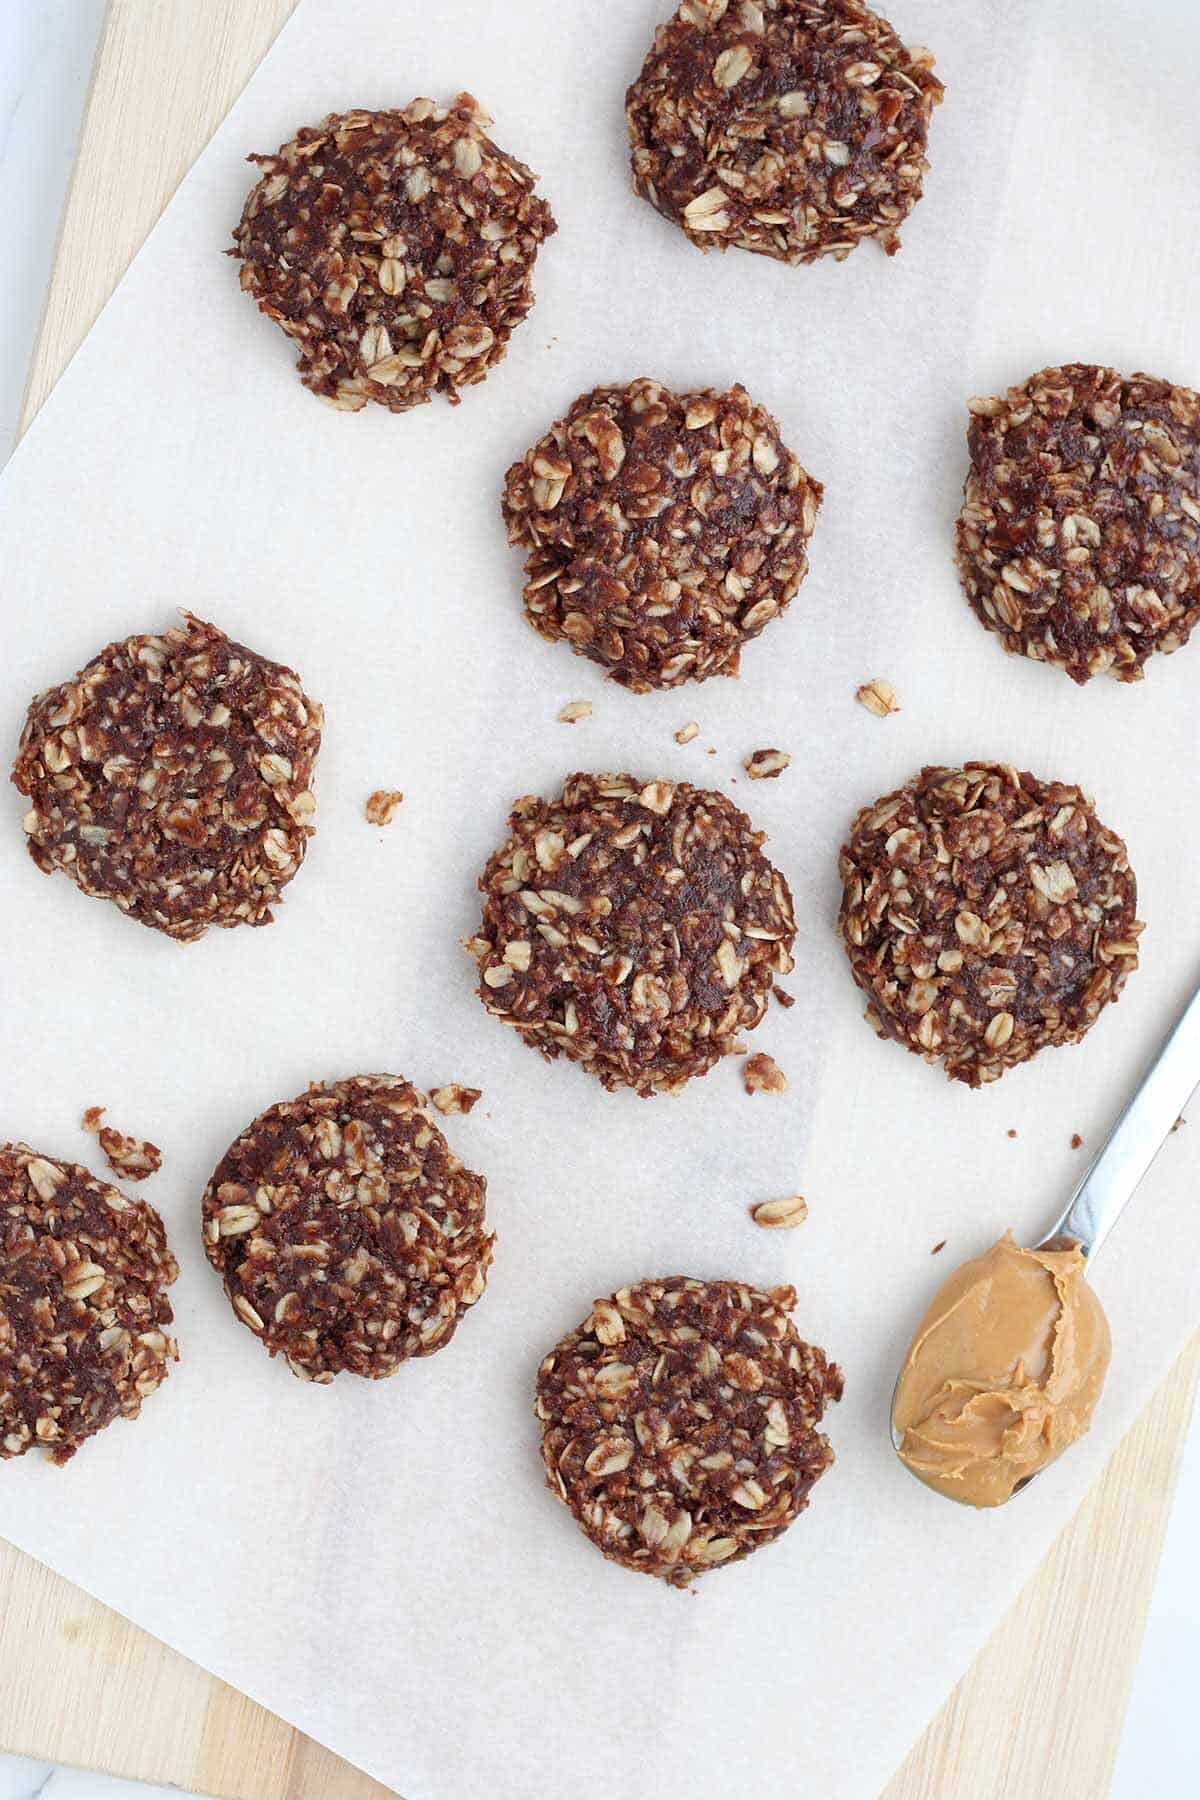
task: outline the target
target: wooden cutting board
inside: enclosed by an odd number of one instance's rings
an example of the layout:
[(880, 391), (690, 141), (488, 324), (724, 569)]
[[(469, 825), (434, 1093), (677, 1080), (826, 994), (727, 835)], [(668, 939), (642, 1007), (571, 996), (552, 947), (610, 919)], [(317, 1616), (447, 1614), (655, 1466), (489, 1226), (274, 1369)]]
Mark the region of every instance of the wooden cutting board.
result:
[[(1024, 1592), (888, 1786), (883, 1800), (1096, 1800), (1107, 1791), (1200, 1369), (1199, 1334), (1172, 1371)], [(233, 1800), (378, 1800), (389, 1791), (17, 1551), (0, 1542), (0, 1749), (164, 1782)], [(110, 0), (72, 186), (21, 425), (29, 424), (171, 195), (294, 8), (294, 0)]]

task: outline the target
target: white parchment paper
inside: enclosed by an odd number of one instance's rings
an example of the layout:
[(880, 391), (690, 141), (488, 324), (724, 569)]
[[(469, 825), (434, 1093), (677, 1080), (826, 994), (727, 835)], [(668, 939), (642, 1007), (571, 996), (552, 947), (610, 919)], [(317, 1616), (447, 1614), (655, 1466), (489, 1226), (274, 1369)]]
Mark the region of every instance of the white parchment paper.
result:
[[(932, 124), (932, 176), (894, 262), (865, 245), (844, 266), (791, 270), (740, 254), (704, 257), (628, 191), (621, 101), (666, 2), (305, 1), (141, 254), (9, 468), (0, 495), (4, 646), (0, 740), (14, 748), (25, 703), (117, 636), (164, 626), (181, 603), (298, 670), (328, 711), (316, 840), (274, 927), (177, 947), (33, 868), (12, 795), (0, 839), (4, 1070), (0, 1130), (64, 1157), (94, 1155), (77, 1122), (87, 1103), (164, 1146), (164, 1171), (144, 1189), (165, 1214), (184, 1270), (175, 1293), (183, 1362), (136, 1426), (115, 1425), (62, 1472), (32, 1458), (0, 1468), (0, 1532), (415, 1800), (505, 1800), (594, 1790), (602, 1780), (703, 1800), (745, 1791), (865, 1797), (888, 1776), (1065, 1521), (1200, 1314), (1197, 1128), (1172, 1137), (1095, 1274), (1117, 1341), (1108, 1393), (1092, 1436), (1004, 1514), (976, 1516), (938, 1502), (895, 1464), (884, 1425), (896, 1359), (937, 1278), (1008, 1226), (1031, 1236), (1052, 1217), (1189, 991), (1199, 969), (1196, 648), (1155, 664), (1140, 687), (1090, 686), (1001, 653), (959, 597), (949, 543), (964, 466), (965, 399), (1074, 357), (1200, 382), (1194, 169), (1200, 22), (1189, 4), (894, 0), (897, 27), (935, 47), (949, 97)], [(733, 783), (795, 889), (801, 927), (792, 1011), (774, 1009), (755, 1039), (790, 1075), (787, 1097), (747, 1099), (731, 1062), (674, 1101), (606, 1095), (571, 1066), (547, 1067), (482, 1012), (459, 941), (475, 924), (474, 878), (519, 793), (552, 787), (574, 766)], [(871, 1035), (833, 933), (837, 846), (854, 809), (930, 762), (974, 754), (1081, 781), (1129, 843), (1147, 923), (1143, 969), (1089, 1038), (974, 1094)], [(561, 226), (537, 265), (538, 306), (485, 386), (407, 417), (334, 414), (300, 388), (285, 339), (255, 313), (222, 252), (252, 176), (241, 159), (334, 110), (465, 88), (494, 111), (496, 138), (539, 170)], [(584, 387), (641, 374), (682, 386), (746, 382), (827, 489), (806, 584), (788, 616), (746, 653), (742, 681), (634, 698), (522, 623), (519, 566), (497, 519), (503, 469)], [(542, 1488), (529, 1397), (539, 1354), (616, 1284), (660, 1271), (797, 1283), (799, 1326), (845, 1364), (848, 1394), (829, 1422), (839, 1460), (786, 1542), (682, 1595), (604, 1564)], [(488, 1176), (499, 1250), (487, 1294), (448, 1350), (380, 1385), (301, 1386), (238, 1325), (200, 1251), (197, 1204), (207, 1174), (243, 1123), (311, 1078), (379, 1069), (482, 1086), (484, 1103), (447, 1127), (457, 1149)], [(756, 1233), (746, 1204), (800, 1188), (812, 1211), (797, 1234)], [(855, 685), (878, 674), (894, 682), (904, 711), (881, 724), (853, 704)], [(740, 759), (763, 744), (792, 752), (784, 778), (751, 787)], [(390, 831), (367, 827), (361, 804), (376, 785), (408, 795)], [(595, 716), (568, 728), (554, 714), (582, 696)], [(684, 749), (672, 733), (693, 715), (702, 733)]]

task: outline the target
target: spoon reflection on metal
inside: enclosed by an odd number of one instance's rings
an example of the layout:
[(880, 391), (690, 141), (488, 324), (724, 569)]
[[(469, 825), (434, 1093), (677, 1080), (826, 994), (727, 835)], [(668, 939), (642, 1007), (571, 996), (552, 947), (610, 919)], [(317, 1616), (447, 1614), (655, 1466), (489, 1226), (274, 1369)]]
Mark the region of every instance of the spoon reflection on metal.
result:
[[(1036, 1249), (1037, 1253), (1075, 1252), (1090, 1265), (1175, 1123), (1200, 1078), (1200, 988), (1185, 1009), (1148, 1072), (1065, 1207)], [(905, 1435), (897, 1421), (897, 1401), (908, 1366), (907, 1362), (893, 1390), (890, 1423), (892, 1445), (904, 1462)], [(929, 1482), (939, 1492), (971, 1504), (996, 1504), (996, 1500), (970, 1501), (944, 1484)], [(1040, 1471), (1036, 1469), (1013, 1485), (1011, 1493), (1020, 1492)], [(1102, 1321), (1099, 1308), (1088, 1299), (1087, 1304)], [(1014, 1256), (1023, 1255), (1009, 1244)]]

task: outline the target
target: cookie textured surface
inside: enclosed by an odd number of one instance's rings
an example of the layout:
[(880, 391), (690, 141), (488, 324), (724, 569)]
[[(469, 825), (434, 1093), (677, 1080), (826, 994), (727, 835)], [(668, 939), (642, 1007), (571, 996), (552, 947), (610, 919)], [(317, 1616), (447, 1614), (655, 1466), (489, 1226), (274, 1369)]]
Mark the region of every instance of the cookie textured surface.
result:
[(534, 192), (534, 174), (485, 135), (491, 119), (470, 95), (461, 93), (449, 108), (420, 97), (402, 110), (331, 115), (320, 126), (303, 129), (274, 155), (250, 157), (264, 172), (248, 198), (234, 238), (244, 288), (297, 345), (302, 383), (340, 410), (358, 411), (370, 400), (399, 412), (483, 380), (533, 305), (532, 270), (540, 244), (556, 229), (550, 209)]
[(111, 644), (73, 678), (37, 698), (29, 708), (12, 779), (31, 804), (24, 821), (29, 853), (46, 874), (61, 868), (85, 893), (112, 901), (131, 917), (180, 941), (196, 939), (210, 926), (267, 925), (276, 901), (303, 861), (315, 811), (312, 780), (321, 739), (322, 709), (304, 694), (297, 674), (228, 639), (218, 628), (185, 614), (185, 624), (158, 636), (138, 636)]
[(596, 1303), (588, 1319), (545, 1357), (538, 1373), (536, 1399), (547, 1482), (603, 1555), (681, 1588), (702, 1572), (743, 1557), (780, 1536), (805, 1508), (813, 1485), (835, 1459), (827, 1439), (818, 1429), (826, 1405), (842, 1397), (843, 1375), (821, 1350), (802, 1341), (788, 1315), (797, 1299), (787, 1286), (766, 1293), (734, 1281), (701, 1281), (678, 1277), (640, 1282)]
[(782, 442), (777, 422), (741, 388), (678, 394), (642, 378), (622, 387), (601, 387), (583, 395), (507, 473), (502, 507), (510, 543), (526, 550), (524, 602), (528, 622), (549, 641), (561, 639), (608, 670), (613, 680), (637, 692), (738, 671), (741, 647), (786, 609), (807, 571), (807, 549), (823, 490)]
[(14, 1458), (37, 1446), (47, 1450), (55, 1463), (65, 1464), (87, 1439), (119, 1417), (136, 1418), (143, 1400), (161, 1384), (178, 1352), (168, 1330), (173, 1314), (165, 1290), (179, 1274), (159, 1215), (146, 1201), (130, 1199), (80, 1166), (40, 1155), (23, 1144), (0, 1145), (0, 1458)]
[(775, 976), (791, 970), (795, 925), (789, 885), (762, 853), (764, 837), (724, 795), (682, 783), (640, 782), (626, 774), (574, 774), (555, 800), (528, 795), (517, 802), (510, 819), (511, 838), (490, 860), (479, 882), (485, 900), (479, 934), (467, 944), (479, 963), (481, 1000), (547, 1058), (563, 1055), (583, 1065), (609, 1089), (629, 1086), (644, 1096), (678, 1088), (739, 1048), (738, 1035), (761, 1022)]
[(672, 18), (658, 29), (652, 49), (626, 100), (635, 189), (702, 249), (736, 246), (793, 264), (813, 262), (826, 254), (842, 261), (863, 238), (875, 238), (890, 255), (899, 249), (899, 228), (921, 195), (929, 121), (943, 94), (929, 51), (905, 46), (889, 23), (859, 0), (684, 0)]
[(482, 1295), (494, 1241), (485, 1226), (486, 1182), (457, 1159), (419, 1093), (402, 1077), (366, 1074), (328, 1085), (314, 1084), (301, 1097), (270, 1107), (246, 1128), (219, 1163), (203, 1196), (203, 1243), (240, 1320), (303, 1379), (327, 1384), (340, 1371), (373, 1378), (388, 1377), (409, 1358), (429, 1355), (449, 1342), (466, 1310)]
[(1098, 819), (1092, 803), (1077, 787), (993, 764), (977, 763), (960, 768), (925, 768), (914, 781), (858, 813), (839, 862), (844, 891), (838, 921), (855, 980), (871, 999), (867, 1016), (881, 1036), (893, 1038), (973, 1087), (989, 1082), (1046, 1047), (1079, 1041), (1119, 993), (1138, 960), (1135, 880), (1123, 841)]
[(980, 622), (1000, 636), (1006, 649), (1064, 668), (1078, 684), (1105, 672), (1125, 681), (1140, 679), (1152, 651), (1171, 652), (1185, 643), (1200, 614), (1200, 394), (1141, 373), (1126, 379), (1107, 367), (1075, 364), (1045, 370), (999, 397), (972, 400), (968, 438), (971, 462), (957, 532), (958, 568), (967, 597)]

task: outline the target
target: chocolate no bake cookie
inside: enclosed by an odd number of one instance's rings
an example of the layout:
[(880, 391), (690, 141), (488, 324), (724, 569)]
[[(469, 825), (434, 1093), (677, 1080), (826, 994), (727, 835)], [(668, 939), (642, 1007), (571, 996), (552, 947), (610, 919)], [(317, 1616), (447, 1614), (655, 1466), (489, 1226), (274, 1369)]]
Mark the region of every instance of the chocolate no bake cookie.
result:
[(526, 550), (524, 595), (527, 620), (544, 638), (566, 640), (576, 651), (605, 666), (614, 681), (637, 692), (738, 672), (741, 647), (785, 610), (807, 572), (807, 547), (823, 492), (781, 440), (778, 423), (742, 389), (675, 394), (656, 382), (642, 378), (622, 387), (600, 387), (586, 394), (508, 471), (502, 505), (510, 543)]
[(136, 1418), (143, 1400), (164, 1381), (178, 1350), (167, 1330), (174, 1315), (164, 1290), (179, 1274), (158, 1213), (144, 1200), (130, 1199), (80, 1166), (42, 1156), (22, 1144), (0, 1145), (0, 1458), (14, 1458), (37, 1446), (46, 1449), (55, 1463), (65, 1464), (85, 1441), (120, 1416)]
[(762, 853), (763, 836), (723, 794), (661, 780), (643, 784), (627, 774), (574, 774), (555, 800), (526, 795), (513, 807), (510, 840), (491, 858), (479, 882), (485, 900), (479, 933), (467, 946), (478, 961), (483, 1004), (550, 1060), (561, 1054), (579, 1062), (611, 1090), (628, 1085), (644, 1096), (677, 1089), (739, 1048), (739, 1033), (755, 1028), (764, 1016), (774, 978), (791, 970), (795, 924), (789, 885)]
[(448, 1344), (465, 1312), (483, 1292), (495, 1242), (485, 1227), (486, 1181), (459, 1162), (418, 1092), (400, 1076), (364, 1075), (326, 1085), (314, 1084), (297, 1099), (272, 1106), (247, 1127), (221, 1160), (203, 1196), (203, 1243), (240, 1320), (303, 1379), (328, 1384), (340, 1371), (378, 1379), (392, 1375), (405, 1360), (430, 1354)]
[(1074, 364), (1045, 370), (999, 397), (972, 400), (968, 438), (971, 461), (957, 533), (957, 563), (967, 597), (980, 622), (1000, 636), (1007, 650), (1060, 666), (1079, 684), (1105, 671), (1126, 682), (1141, 678), (1150, 653), (1179, 649), (1200, 617), (1200, 394), (1141, 373), (1126, 379), (1106, 367)]
[(993, 1080), (1047, 1046), (1075, 1043), (1090, 1029), (1103, 1007), (1116, 999), (1138, 960), (1137, 890), (1124, 842), (1098, 820), (1092, 802), (1076, 787), (994, 764), (972, 763), (960, 768), (928, 767), (912, 782), (858, 813), (840, 858), (843, 895), (838, 922), (855, 980), (871, 999), (867, 1017), (881, 1036), (893, 1038), (973, 1087)]
[(921, 195), (929, 117), (944, 94), (929, 51), (906, 47), (889, 23), (860, 0), (686, 0), (656, 34), (654, 45), (626, 100), (635, 189), (702, 249), (739, 247), (797, 265), (828, 255), (842, 261), (864, 237), (875, 237), (890, 255), (900, 248), (899, 228)]
[(479, 382), (505, 353), (509, 336), (533, 306), (532, 270), (540, 244), (557, 229), (549, 206), (534, 193), (534, 174), (484, 135), (492, 120), (468, 93), (446, 108), (421, 97), (402, 110), (331, 115), (318, 127), (304, 128), (273, 156), (250, 157), (263, 168), (234, 235), (242, 286), (297, 344), (302, 383), (340, 410), (358, 411), (371, 399), (399, 413), (427, 401), (439, 390), (455, 402), (458, 388)]
[(272, 906), (303, 862), (315, 810), (311, 779), (321, 739), (322, 709), (304, 694), (297, 674), (229, 640), (219, 629), (184, 613), (184, 626), (112, 643), (72, 679), (36, 698), (29, 709), (11, 779), (32, 802), (23, 822), (30, 854), (43, 873), (61, 869), (86, 893), (113, 901), (129, 916), (182, 942), (197, 939), (207, 927), (270, 924)]
[(641, 1282), (595, 1303), (587, 1320), (542, 1360), (535, 1395), (548, 1485), (606, 1557), (679, 1587), (722, 1563), (738, 1560), (779, 1537), (806, 1507), (812, 1486), (835, 1460), (827, 1439), (818, 1429), (826, 1405), (842, 1398), (843, 1376), (822, 1350), (802, 1341), (788, 1315), (797, 1299), (791, 1286), (762, 1292), (742, 1283), (674, 1278)]

